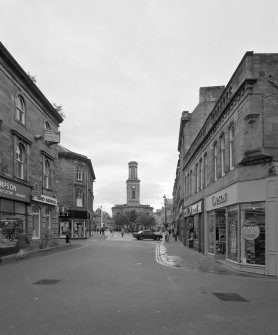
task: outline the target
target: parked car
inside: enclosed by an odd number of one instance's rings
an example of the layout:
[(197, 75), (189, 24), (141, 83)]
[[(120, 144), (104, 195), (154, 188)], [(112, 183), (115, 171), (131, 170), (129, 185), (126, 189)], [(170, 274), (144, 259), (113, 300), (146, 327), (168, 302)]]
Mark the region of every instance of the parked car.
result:
[(148, 239), (158, 240), (162, 239), (162, 235), (158, 233), (153, 232), (149, 230), (142, 230), (136, 233), (133, 233), (133, 238), (134, 236), (137, 240)]

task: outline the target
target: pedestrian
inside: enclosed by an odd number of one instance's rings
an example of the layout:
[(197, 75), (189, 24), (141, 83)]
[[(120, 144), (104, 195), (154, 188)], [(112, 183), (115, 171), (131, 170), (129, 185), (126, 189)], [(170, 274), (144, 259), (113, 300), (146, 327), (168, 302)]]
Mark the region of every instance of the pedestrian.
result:
[(18, 250), (17, 257), (18, 258), (23, 259), (27, 249), (30, 244), (30, 242), (28, 236), (22, 231), (24, 230), (20, 230), (16, 236), (17, 241), (16, 246)]
[(70, 244), (70, 234), (68, 231), (66, 234), (66, 245), (69, 246)]
[(122, 239), (124, 236), (125, 231), (123, 227), (121, 230)]
[(174, 238), (177, 243), (177, 241), (178, 233), (176, 229), (174, 231)]
[(165, 238), (165, 242), (168, 242), (169, 240), (169, 235), (168, 230), (165, 230), (164, 234)]

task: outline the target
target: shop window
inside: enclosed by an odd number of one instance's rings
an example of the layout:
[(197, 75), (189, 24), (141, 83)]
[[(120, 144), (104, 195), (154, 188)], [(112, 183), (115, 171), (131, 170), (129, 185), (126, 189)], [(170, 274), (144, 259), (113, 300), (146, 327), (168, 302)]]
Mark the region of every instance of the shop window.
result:
[(83, 191), (81, 190), (77, 190), (76, 193), (76, 206), (79, 207), (83, 207)]
[(22, 96), (18, 95), (16, 98), (16, 120), (23, 124), (25, 124), (25, 113), (26, 115), (25, 108), (25, 104), (24, 100)]
[(44, 161), (43, 178), (43, 184), (45, 188), (49, 189), (50, 187), (50, 163), (48, 159), (45, 159)]
[(215, 237), (215, 241), (216, 245), (215, 246), (216, 250), (216, 254), (221, 255), (225, 255), (226, 253), (226, 209), (222, 208), (215, 210), (216, 224)]
[(10, 200), (4, 199), (0, 199), (0, 209), (1, 207), (0, 216), (0, 228), (1, 246), (0, 244), (1, 249), (8, 248), (12, 248), (16, 246), (17, 232), (26, 232), (27, 223), (26, 222), (26, 204), (21, 203)]
[(220, 138), (220, 156), (221, 172), (221, 176), (224, 176), (225, 174), (225, 137), (223, 133), (222, 136)]
[(16, 177), (22, 179), (24, 179), (25, 171), (25, 166), (26, 154), (24, 145), (22, 143), (18, 143), (16, 147)]
[(40, 237), (40, 227), (41, 223), (40, 212), (40, 208), (37, 206), (32, 206), (32, 238), (35, 239), (39, 239)]
[(265, 265), (265, 203), (247, 203), (240, 205), (241, 235), (241, 254), (240, 258), (242, 264), (254, 264)]
[(213, 211), (211, 211), (207, 213), (208, 231), (208, 252), (212, 254), (216, 253), (215, 252), (215, 212)]
[(76, 178), (77, 180), (82, 181), (83, 179), (83, 167), (81, 165), (77, 165), (77, 169)]
[(229, 168), (231, 171), (234, 167), (234, 125), (232, 125), (229, 129)]
[(228, 226), (227, 247), (227, 258), (234, 261), (238, 261), (238, 245), (239, 247), (238, 238), (238, 207), (236, 206), (231, 206), (227, 208), (227, 218), (228, 216), (227, 222)]

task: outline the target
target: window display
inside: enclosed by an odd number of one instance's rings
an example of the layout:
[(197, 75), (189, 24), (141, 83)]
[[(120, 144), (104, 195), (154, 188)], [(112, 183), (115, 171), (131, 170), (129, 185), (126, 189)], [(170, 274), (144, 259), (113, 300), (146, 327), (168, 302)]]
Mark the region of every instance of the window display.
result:
[(228, 222), (228, 232), (227, 247), (228, 255), (227, 253), (227, 258), (234, 261), (238, 261), (238, 206), (231, 206), (227, 208)]
[(265, 265), (265, 203), (248, 203), (246, 204), (241, 204), (240, 207), (241, 229), (241, 263), (246, 264), (254, 264)]
[(221, 208), (216, 210), (216, 232), (215, 236), (216, 246), (216, 254), (221, 255), (225, 255), (226, 251), (226, 212), (225, 208)]
[(208, 252), (214, 254), (215, 250), (214, 251), (215, 243), (215, 215), (214, 211), (210, 211), (212, 212), (208, 212), (207, 216), (208, 222)]

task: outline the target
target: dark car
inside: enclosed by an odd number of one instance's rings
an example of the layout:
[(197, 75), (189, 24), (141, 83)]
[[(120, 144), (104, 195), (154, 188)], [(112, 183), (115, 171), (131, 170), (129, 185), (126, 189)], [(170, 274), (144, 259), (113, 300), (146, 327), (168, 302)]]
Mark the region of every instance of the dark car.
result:
[(158, 240), (162, 239), (162, 235), (158, 233), (155, 233), (149, 230), (142, 230), (138, 232), (133, 234), (133, 238), (134, 236), (137, 240), (148, 239)]

